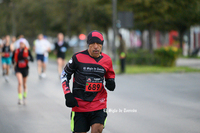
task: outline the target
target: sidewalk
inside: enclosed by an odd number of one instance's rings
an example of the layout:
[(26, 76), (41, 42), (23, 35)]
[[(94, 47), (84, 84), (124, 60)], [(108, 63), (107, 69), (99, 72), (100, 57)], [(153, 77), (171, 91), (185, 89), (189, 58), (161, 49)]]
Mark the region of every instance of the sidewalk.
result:
[(194, 68), (200, 69), (200, 59), (193, 59), (179, 58), (176, 63), (176, 66), (186, 66)]

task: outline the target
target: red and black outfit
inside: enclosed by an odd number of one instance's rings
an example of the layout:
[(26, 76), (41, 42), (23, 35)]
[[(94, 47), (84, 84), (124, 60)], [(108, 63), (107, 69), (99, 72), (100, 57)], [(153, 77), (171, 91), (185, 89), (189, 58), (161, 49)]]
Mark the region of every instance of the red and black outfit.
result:
[[(104, 86), (104, 79), (106, 80), (105, 81), (112, 84), (111, 90), (114, 90), (115, 86), (114, 77), (115, 79), (115, 74), (113, 69), (112, 64), (111, 58), (107, 55), (103, 53), (101, 53), (100, 57), (96, 58), (91, 57), (88, 52), (88, 50), (86, 50), (75, 54), (66, 66), (65, 67), (62, 76), (66, 78), (62, 78), (63, 82), (62, 82), (64, 93), (66, 98), (66, 105), (70, 107), (70, 103), (67, 103), (68, 102), (72, 100), (66, 96), (72, 94), (76, 101), (77, 101), (76, 106), (75, 105), (72, 109), (72, 118), (71, 118), (74, 123), (74, 127), (71, 127), (73, 132), (80, 132), (84, 131), (85, 132), (89, 130), (89, 127), (95, 123), (98, 123), (105, 124), (105, 119), (107, 116), (106, 110), (107, 106), (107, 92)], [(72, 74), (74, 74), (73, 83), (73, 95), (71, 92), (69, 88), (69, 81), (71, 77)], [(98, 119), (93, 119), (89, 119), (93, 117)]]
[(21, 49), (17, 49), (15, 50), (12, 58), (14, 64), (15, 61), (16, 63), (15, 70), (16, 74), (18, 72), (22, 73), (23, 78), (24, 77), (27, 77), (28, 75), (29, 66), (28, 65), (29, 60), (33, 62), (33, 57), (30, 51), (31, 50), (27, 50), (29, 49), (25, 47), (26, 48)]
[[(98, 123), (105, 125), (107, 114), (106, 110), (107, 106), (107, 92), (104, 86), (104, 82), (105, 80), (105, 85), (108, 90), (113, 91), (115, 88), (115, 73), (112, 66), (112, 61), (110, 57), (104, 53), (100, 53), (100, 57), (96, 58), (91, 57), (87, 50), (74, 54), (65, 67), (61, 75), (62, 87), (65, 95), (66, 103), (66, 107), (72, 107), (71, 120), (71, 128), (72, 132), (88, 132), (90, 128), (93, 124)], [(101, 33), (97, 31), (92, 31), (94, 32), (89, 33), (87, 43), (92, 44), (95, 42), (103, 45), (103, 37)], [(69, 86), (69, 81), (74, 73), (73, 80), (73, 88), (71, 93)]]
[(11, 52), (10, 45), (8, 45), (4, 44), (2, 49), (2, 53), (3, 53), (5, 54), (1, 57), (7, 58), (11, 57), (10, 54), (11, 56)]
[[(88, 50), (86, 50), (81, 52), (75, 54), (66, 66), (65, 66), (64, 70), (67, 74), (67, 79), (69, 80), (70, 79), (72, 74), (74, 73), (73, 86), (73, 95), (77, 101), (79, 107), (74, 107), (73, 106), (72, 111), (79, 112), (88, 112), (102, 109), (107, 108), (106, 101), (107, 103), (107, 93), (103, 83), (105, 77), (105, 80), (109, 79), (113, 79), (115, 78), (115, 74), (113, 69), (112, 64), (111, 58), (107, 55), (101, 52), (101, 56), (97, 58), (94, 58), (89, 55)], [(89, 83), (96, 82), (94, 81), (89, 82), (90, 80), (94, 80), (97, 79), (98, 84), (96, 85), (100, 84), (100, 86), (99, 90), (91, 89), (90, 91), (87, 87), (88, 82)], [(70, 92), (69, 89), (65, 90), (66, 87), (64, 87), (64, 93), (66, 94)], [(93, 87), (93, 84), (89, 85)], [(69, 88), (68, 84), (67, 87)], [(98, 89), (97, 86), (96, 89)]]

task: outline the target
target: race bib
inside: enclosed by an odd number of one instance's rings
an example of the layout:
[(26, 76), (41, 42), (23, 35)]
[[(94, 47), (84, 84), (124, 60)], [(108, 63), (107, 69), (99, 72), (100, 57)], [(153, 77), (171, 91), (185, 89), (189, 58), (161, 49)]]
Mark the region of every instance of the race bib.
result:
[(4, 57), (10, 57), (10, 53), (4, 53)]
[(25, 68), (27, 65), (25, 61), (23, 60), (24, 61), (19, 61), (18, 63), (18, 67), (21, 68)]
[(86, 82), (85, 91), (88, 92), (100, 92), (102, 90), (103, 84), (103, 78), (98, 78), (90, 77), (86, 77)]

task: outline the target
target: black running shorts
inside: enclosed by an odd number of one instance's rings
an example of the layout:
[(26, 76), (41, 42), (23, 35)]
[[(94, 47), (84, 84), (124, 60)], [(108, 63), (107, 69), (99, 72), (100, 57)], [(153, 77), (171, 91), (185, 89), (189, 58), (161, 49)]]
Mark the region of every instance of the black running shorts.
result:
[(44, 62), (44, 55), (40, 54), (37, 54), (36, 56), (37, 60), (39, 60), (43, 62)]
[(15, 73), (17, 73), (18, 72), (22, 74), (23, 78), (27, 77), (29, 72), (29, 69), (25, 68), (26, 69), (21, 69), (15, 68)]
[(90, 126), (91, 126), (96, 123), (99, 123), (104, 125), (104, 127), (105, 127), (107, 116), (107, 114), (106, 109), (101, 109), (103, 110), (99, 110), (90, 112), (76, 112), (72, 111), (71, 114), (71, 128), (72, 132), (88, 132), (90, 130)]

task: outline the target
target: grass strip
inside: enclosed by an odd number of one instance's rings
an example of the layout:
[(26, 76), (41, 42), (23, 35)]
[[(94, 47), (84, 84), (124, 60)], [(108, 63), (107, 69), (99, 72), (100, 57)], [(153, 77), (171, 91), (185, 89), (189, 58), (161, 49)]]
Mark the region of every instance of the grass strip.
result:
[[(153, 66), (143, 66), (131, 65), (127, 65), (126, 68), (126, 74), (133, 74), (148, 73), (178, 73), (193, 72), (200, 72), (200, 69), (193, 68), (187, 67), (169, 67)], [(114, 71), (118, 74), (120, 73), (119, 68), (118, 68)]]

